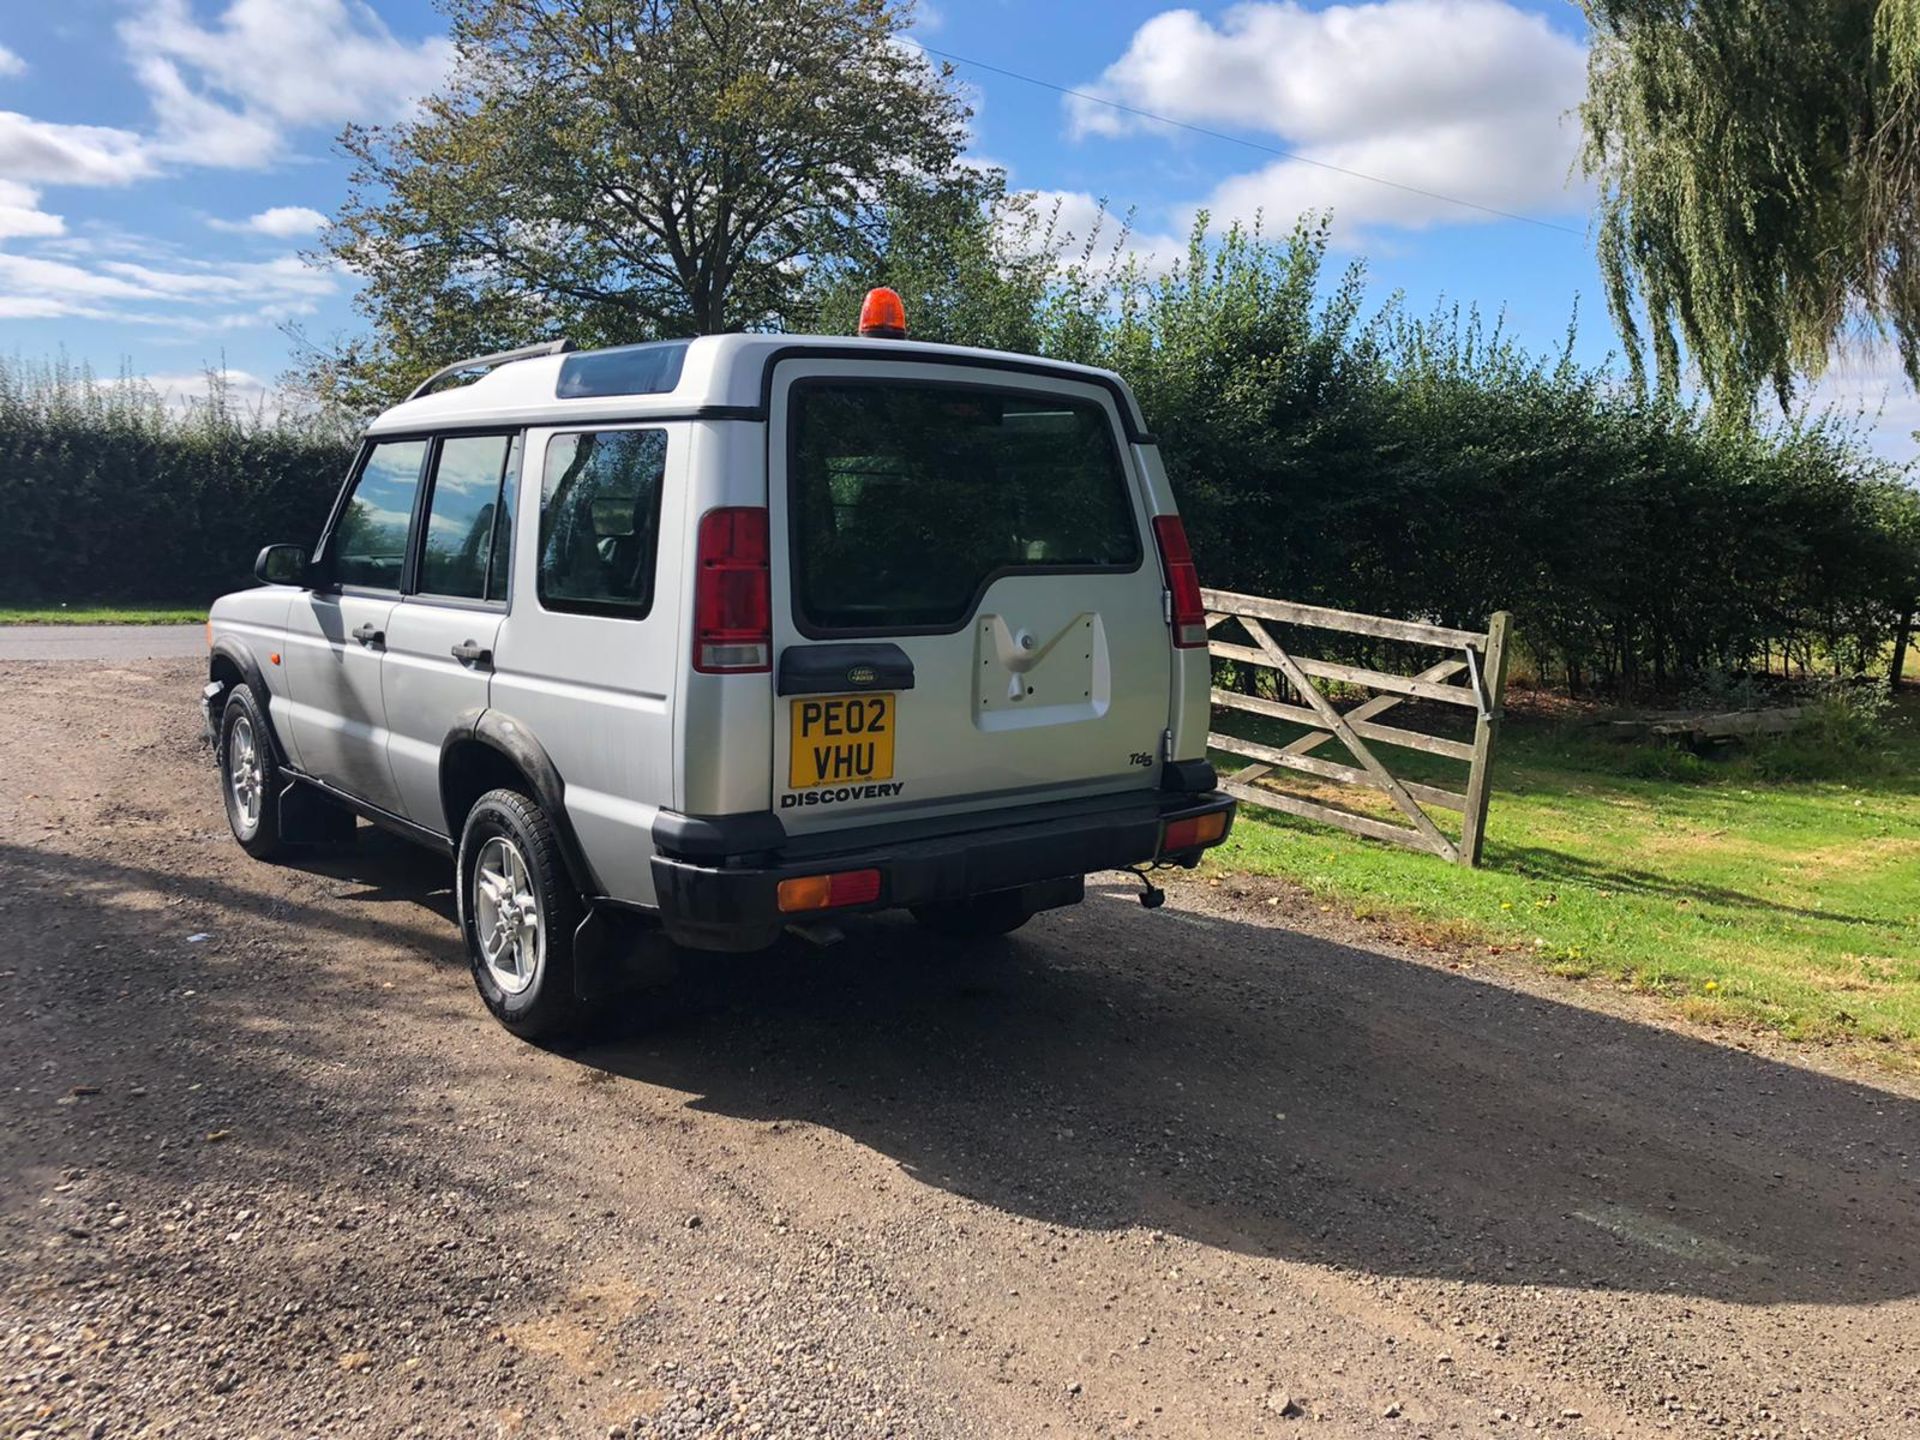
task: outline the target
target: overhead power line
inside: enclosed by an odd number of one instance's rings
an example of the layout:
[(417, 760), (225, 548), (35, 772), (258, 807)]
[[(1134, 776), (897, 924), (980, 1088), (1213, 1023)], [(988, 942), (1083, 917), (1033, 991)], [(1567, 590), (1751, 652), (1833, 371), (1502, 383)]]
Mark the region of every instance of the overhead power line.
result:
[(1583, 232), (1557, 223), (1355, 170), (1243, 137), (1178, 120), (1085, 91), (1075, 89), (915, 41), (928, 54), (1118, 111), (1129, 115), (1316, 168), (1415, 195), (1581, 239)]

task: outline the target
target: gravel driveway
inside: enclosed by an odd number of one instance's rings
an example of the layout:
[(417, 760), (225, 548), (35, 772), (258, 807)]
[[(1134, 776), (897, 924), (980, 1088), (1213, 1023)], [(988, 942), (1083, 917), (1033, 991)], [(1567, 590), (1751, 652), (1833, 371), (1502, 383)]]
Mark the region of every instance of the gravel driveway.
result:
[(894, 920), (849, 923), (840, 944), (700, 963), (621, 1037), (563, 1054), (520, 1044), (488, 1021), (463, 970), (442, 863), (363, 829), (358, 848), (279, 869), (249, 861), (226, 836), (213, 772), (198, 745), (194, 663), (0, 666), (0, 1054), (0, 1435), (957, 1436), (1259, 1435), (1910, 1436), (1920, 1432), (1920, 1112), (1909, 1089), (1668, 1028), (1616, 993), (1393, 950), (1281, 889), (1183, 884), (1151, 915), (1116, 884), (972, 960)]

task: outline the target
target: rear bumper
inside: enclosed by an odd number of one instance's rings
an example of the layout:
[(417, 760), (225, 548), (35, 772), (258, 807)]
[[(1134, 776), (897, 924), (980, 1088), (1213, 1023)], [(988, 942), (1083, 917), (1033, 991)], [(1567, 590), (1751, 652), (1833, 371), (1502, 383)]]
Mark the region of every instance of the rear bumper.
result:
[[(1227, 817), (1221, 839), (1231, 830), (1236, 801), (1212, 788), (1194, 792), (1152, 791), (1007, 809), (973, 816), (901, 822), (789, 839), (782, 835), (776, 847), (724, 854), (725, 822), (673, 816), (655, 830), (658, 848), (652, 864), (660, 915), (669, 937), (682, 945), (715, 950), (756, 950), (775, 941), (786, 923), (833, 914), (902, 907), (1031, 886), (1036, 909), (1077, 899), (1079, 888), (1048, 883), (1156, 861), (1193, 865), (1207, 846), (1167, 855), (1160, 852), (1163, 827), (1172, 820), (1220, 812)], [(869, 904), (784, 916), (776, 902), (779, 882), (794, 877), (868, 868), (880, 871), (880, 895)], [(739, 833), (756, 844), (772, 840), (765, 817), (746, 817)]]

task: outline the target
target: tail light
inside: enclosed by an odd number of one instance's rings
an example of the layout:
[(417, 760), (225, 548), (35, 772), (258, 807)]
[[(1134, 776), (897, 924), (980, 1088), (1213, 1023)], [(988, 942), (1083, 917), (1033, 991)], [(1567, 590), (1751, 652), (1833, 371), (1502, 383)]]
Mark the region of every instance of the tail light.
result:
[(1171, 597), (1171, 627), (1175, 646), (1181, 648), (1204, 648), (1208, 643), (1205, 616), (1198, 577), (1182, 522), (1177, 515), (1154, 516), (1153, 525), (1166, 583)]
[(693, 669), (703, 673), (767, 672), (771, 667), (771, 621), (768, 511), (759, 507), (724, 507), (707, 512), (701, 519), (697, 537)]
[(777, 906), (783, 914), (869, 903), (878, 899), (880, 891), (880, 870), (870, 869), (789, 878), (781, 881), (777, 887)]
[(1222, 810), (1210, 813), (1176, 819), (1164, 824), (1160, 850), (1162, 854), (1172, 854), (1218, 843), (1225, 833), (1227, 816)]

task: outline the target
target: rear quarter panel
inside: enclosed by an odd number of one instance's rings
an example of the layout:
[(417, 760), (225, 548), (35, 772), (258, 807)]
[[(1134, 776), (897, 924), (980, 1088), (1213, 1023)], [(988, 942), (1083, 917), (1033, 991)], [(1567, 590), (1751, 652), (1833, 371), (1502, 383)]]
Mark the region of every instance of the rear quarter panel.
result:
[[(1176, 760), (1204, 759), (1210, 719), (1211, 668), (1206, 648), (1181, 649), (1168, 644), (1172, 670), (1169, 709), (1169, 726), (1172, 736), (1169, 758)], [(1179, 513), (1157, 444), (1137, 444), (1132, 447), (1136, 467), (1146, 487), (1152, 513), (1159, 516)], [(1195, 556), (1203, 584), (1206, 580), (1206, 556)]]
[[(551, 759), (564, 785), (566, 811), (600, 891), (637, 904), (654, 904), (651, 827), (655, 814), (674, 802), (674, 672), (684, 620), (681, 604), (686, 556), (676, 538), (685, 532), (690, 441), (684, 421), (583, 423), (529, 430), (513, 559), (511, 610), (499, 628), (488, 708), (525, 729)], [(631, 428), (667, 431), (653, 601), (644, 618), (547, 610), (539, 599), (540, 530), (548, 446), (558, 434)]]
[[(692, 815), (716, 815), (768, 810), (773, 802), (770, 758), (773, 750), (770, 673), (711, 675), (692, 670), (690, 635), (694, 604), (694, 556), (699, 518), (714, 507), (768, 505), (767, 457), (768, 425), (758, 420), (722, 420), (689, 424), (687, 499), (675, 548), (687, 561), (679, 574), (681, 615), (674, 675), (680, 701), (675, 714), (673, 745), (680, 762), (675, 808)], [(783, 542), (777, 534), (770, 538), (776, 553)]]

